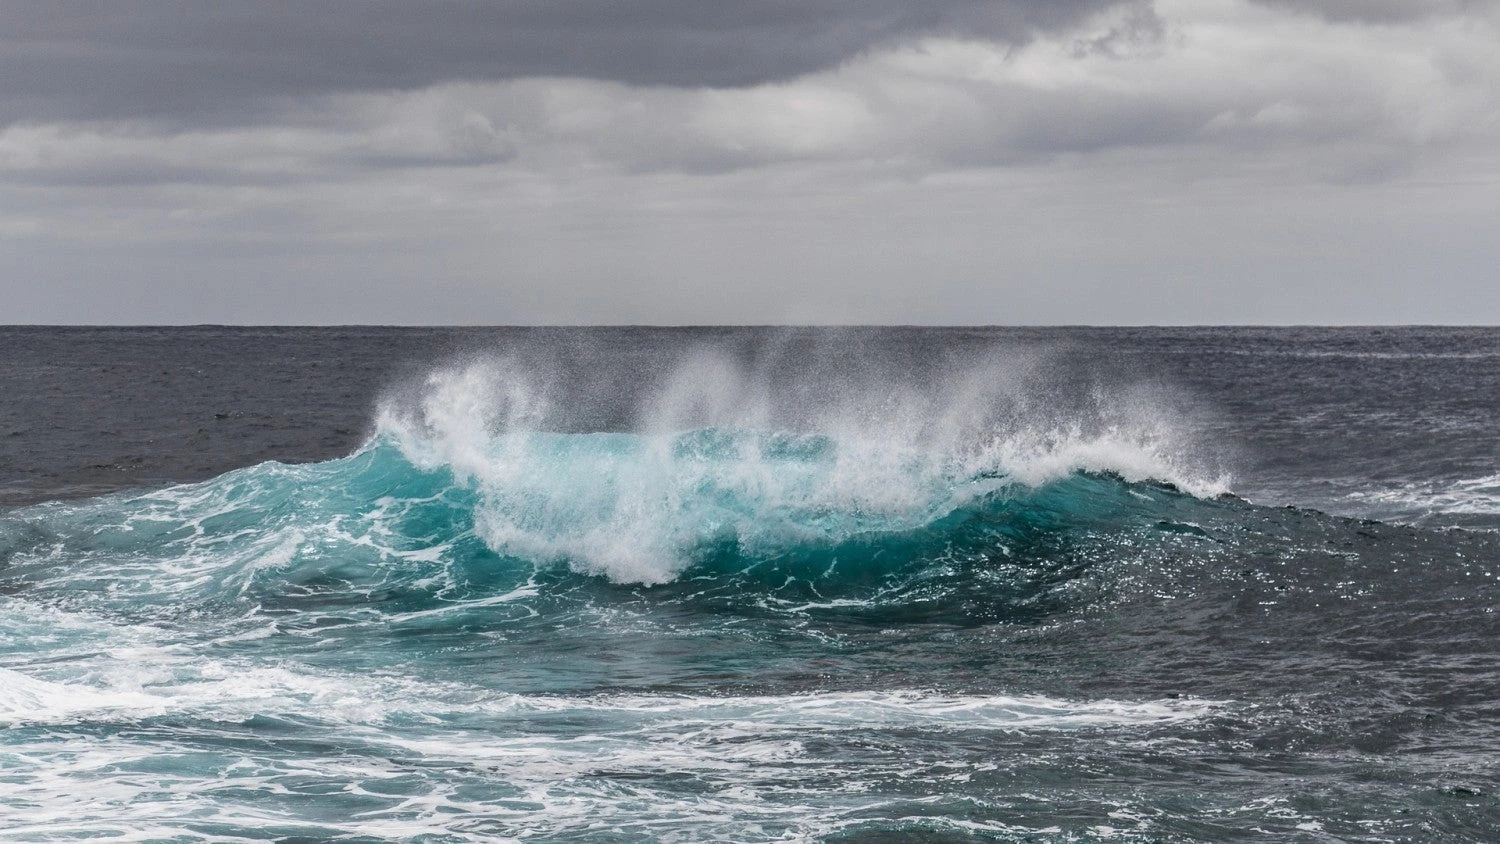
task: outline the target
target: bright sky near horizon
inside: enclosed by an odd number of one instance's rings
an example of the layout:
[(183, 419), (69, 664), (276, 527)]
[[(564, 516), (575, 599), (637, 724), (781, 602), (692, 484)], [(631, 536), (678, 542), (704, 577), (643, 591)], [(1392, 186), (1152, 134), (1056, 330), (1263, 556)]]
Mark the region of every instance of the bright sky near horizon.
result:
[(1500, 323), (1500, 1), (1482, 0), (496, 0), (323, 2), (212, 0), (12, 0), (0, 5), (0, 323), (914, 323), (919, 324)]

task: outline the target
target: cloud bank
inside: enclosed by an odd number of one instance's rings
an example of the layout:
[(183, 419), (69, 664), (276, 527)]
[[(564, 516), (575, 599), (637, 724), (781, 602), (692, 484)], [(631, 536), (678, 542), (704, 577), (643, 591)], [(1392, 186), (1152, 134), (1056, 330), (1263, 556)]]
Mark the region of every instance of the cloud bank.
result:
[[(0, 268), (24, 319), (66, 320), (72, 295), (128, 299), (150, 290), (171, 290), (170, 305), (123, 308), (127, 321), (640, 322), (886, 321), (987, 322), (1407, 321), (1407, 302), (1422, 303), (1430, 320), (1500, 319), (1486, 265), (1500, 256), (1478, 236), (1500, 166), (1500, 14), (1495, 3), (1194, 0), (1107, 2), (582, 2), (267, 4), (23, 1), (0, 6), (0, 125)], [(1422, 240), (1368, 268), (1321, 255), (1380, 253), (1402, 229)], [(1034, 293), (1039, 283), (1082, 301), (1074, 309)], [(935, 304), (911, 293), (934, 286), (953, 301)], [(1288, 218), (1306, 228), (1276, 234)]]

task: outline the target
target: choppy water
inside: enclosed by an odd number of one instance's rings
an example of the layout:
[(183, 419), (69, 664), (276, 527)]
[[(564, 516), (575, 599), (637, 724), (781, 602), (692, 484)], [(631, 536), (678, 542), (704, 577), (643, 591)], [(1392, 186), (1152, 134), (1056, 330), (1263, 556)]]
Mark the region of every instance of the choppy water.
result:
[(556, 840), (1485, 841), (1500, 835), (1500, 663), (1495, 612), (1500, 590), (1500, 331), (1475, 329), (1117, 330), (195, 329), (0, 329), (0, 813), (0, 838), (20, 840)]

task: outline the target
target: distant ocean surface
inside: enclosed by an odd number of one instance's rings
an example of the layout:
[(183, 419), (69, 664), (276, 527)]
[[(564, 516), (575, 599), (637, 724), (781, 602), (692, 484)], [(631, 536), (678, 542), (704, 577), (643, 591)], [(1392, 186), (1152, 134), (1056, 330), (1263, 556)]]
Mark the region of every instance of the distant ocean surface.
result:
[(1500, 841), (1500, 329), (446, 329), (0, 328), (0, 840), (243, 841)]

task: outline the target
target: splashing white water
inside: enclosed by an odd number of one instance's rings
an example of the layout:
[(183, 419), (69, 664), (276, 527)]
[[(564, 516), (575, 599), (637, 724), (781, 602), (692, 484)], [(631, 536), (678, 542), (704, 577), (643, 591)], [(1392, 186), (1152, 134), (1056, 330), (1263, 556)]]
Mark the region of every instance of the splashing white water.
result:
[(433, 372), (413, 395), (388, 399), (380, 408), (377, 437), (393, 441), (411, 462), (426, 470), (445, 469), (480, 493), (475, 529), (495, 552), (527, 559), (565, 561), (581, 571), (646, 585), (672, 580), (691, 563), (694, 549), (721, 542), (762, 554), (795, 544), (835, 544), (865, 533), (911, 531), (984, 495), (1020, 493), (1079, 472), (1115, 473), (1130, 481), (1161, 480), (1203, 497), (1225, 491), (1225, 481), (1194, 470), (1185, 459), (1184, 436), (1159, 398), (1144, 391), (1088, 389), (1063, 397), (1043, 381), (1036, 361), (986, 360), (922, 384), (881, 372), (816, 372), (791, 380), (741, 366), (725, 354), (709, 348), (685, 358), (638, 401), (633, 432), (568, 434), (553, 432), (567, 416), (544, 400), (549, 392), (532, 371), (506, 360), (483, 360)]

